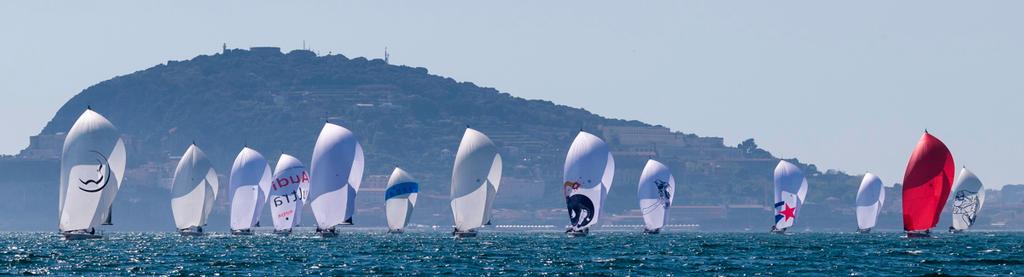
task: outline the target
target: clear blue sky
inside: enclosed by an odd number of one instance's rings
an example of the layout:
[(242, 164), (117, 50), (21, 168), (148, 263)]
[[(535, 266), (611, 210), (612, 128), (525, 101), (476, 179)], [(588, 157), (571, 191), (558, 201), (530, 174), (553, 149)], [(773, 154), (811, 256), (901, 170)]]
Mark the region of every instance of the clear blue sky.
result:
[(0, 4), (0, 95), (5, 95), (0, 153), (15, 153), (28, 144), (28, 136), (36, 134), (66, 100), (92, 84), (167, 61), (220, 52), (222, 42), (237, 48), (268, 45), (299, 49), (303, 41), (322, 54), (333, 52), (350, 56), (381, 57), (385, 45), (391, 49), (393, 63), (430, 68), (430, 72), (490, 87), (524, 98), (546, 99), (613, 117), (635, 119), (705, 136), (721, 136), (731, 145), (750, 137), (775, 154), (853, 173), (875, 172), (888, 184), (899, 181), (912, 148), (925, 128), (948, 143), (959, 165), (966, 164), (991, 187), (1024, 182), (1024, 106), (1024, 1), (713, 1), (454, 1), (270, 2), (248, 1), (113, 1), (96, 4), (79, 1), (5, 1)]

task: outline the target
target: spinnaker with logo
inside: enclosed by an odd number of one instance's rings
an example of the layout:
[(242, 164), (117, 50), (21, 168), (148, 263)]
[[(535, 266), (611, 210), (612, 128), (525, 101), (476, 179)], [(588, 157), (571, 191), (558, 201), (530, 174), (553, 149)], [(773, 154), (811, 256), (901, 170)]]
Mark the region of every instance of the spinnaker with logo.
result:
[(930, 229), (938, 223), (939, 216), (950, 194), (955, 168), (953, 156), (944, 143), (926, 131), (922, 136), (912, 154), (908, 163), (903, 182), (902, 195), (904, 229), (909, 237), (930, 237)]
[(271, 216), (275, 229), (275, 233), (285, 235), (290, 234), (293, 228), (298, 226), (302, 211), (304, 207), (309, 185), (309, 175), (305, 167), (299, 160), (288, 154), (281, 154), (276, 165), (267, 202), (270, 206)]
[(217, 195), (219, 184), (217, 174), (206, 155), (194, 142), (189, 147), (180, 159), (173, 176), (171, 191), (171, 206), (174, 219), (177, 228), (182, 235), (199, 235), (203, 233), (203, 228), (206, 224), (207, 219)]
[(325, 123), (315, 145), (310, 170), (310, 177), (309, 202), (317, 222), (317, 233), (325, 237), (337, 235), (336, 226), (341, 225), (351, 225), (355, 207), (355, 198), (360, 186), (364, 169), (364, 156), (362, 148), (353, 132), (341, 126), (330, 123)]
[(230, 217), (230, 226), (232, 233), (241, 235), (252, 234), (252, 228), (256, 226), (262, 213), (271, 185), (272, 171), (266, 159), (258, 152), (246, 146), (237, 156), (231, 169), (228, 194), (231, 200)]
[(400, 168), (396, 167), (390, 177), (385, 192), (385, 208), (387, 224), (389, 228), (389, 233), (399, 233), (403, 232), (411, 217), (412, 212), (415, 206), (419, 190), (419, 183), (415, 181), (410, 174)]
[(452, 176), (452, 181), (450, 197), (455, 226), (454, 235), (460, 237), (472, 237), (476, 235), (478, 229), (489, 221), (491, 208), (501, 181), (502, 169), (502, 159), (495, 144), (484, 134), (471, 128), (467, 128), (461, 141), (455, 159)]
[(62, 151), (58, 208), (59, 220), (59, 230), (64, 238), (69, 240), (101, 238), (95, 231), (95, 227), (110, 220), (113, 202), (121, 185), (123, 184), (126, 161), (126, 154), (124, 141), (112, 123), (95, 111), (88, 108), (76, 121), (66, 135)]
[(985, 192), (983, 184), (976, 175), (964, 167), (962, 169), (952, 192), (952, 199), (951, 203), (952, 213), (952, 225), (949, 230), (953, 233), (958, 233), (966, 230), (973, 226), (985, 200)]
[(598, 137), (584, 131), (580, 131), (569, 148), (564, 166), (563, 189), (571, 226), (566, 230), (566, 234), (573, 236), (584, 236), (588, 234), (590, 227), (598, 222), (603, 204), (612, 182), (615, 168), (615, 162), (607, 144)]
[(885, 192), (883, 184), (879, 177), (870, 173), (866, 173), (863, 178), (858, 190), (855, 201), (856, 207), (856, 213), (859, 233), (868, 233), (871, 229), (875, 227), (877, 219), (882, 209), (885, 200)]
[(808, 188), (808, 183), (803, 173), (796, 165), (781, 159), (774, 171), (774, 205), (775, 211), (774, 220), (775, 222), (771, 228), (772, 233), (783, 233), (788, 229), (793, 226), (799, 213), (799, 210), (804, 203)]
[(650, 234), (658, 234), (668, 221), (668, 214), (675, 192), (675, 180), (668, 167), (657, 161), (650, 159), (647, 162), (641, 174), (637, 192), (641, 213), (644, 220), (645, 226), (644, 232)]

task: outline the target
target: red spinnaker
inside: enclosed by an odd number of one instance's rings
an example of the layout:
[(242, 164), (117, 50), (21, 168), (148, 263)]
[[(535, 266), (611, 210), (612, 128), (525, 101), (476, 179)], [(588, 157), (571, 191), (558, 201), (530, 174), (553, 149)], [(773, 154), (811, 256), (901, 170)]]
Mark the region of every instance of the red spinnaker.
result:
[(936, 225), (951, 190), (955, 168), (952, 154), (940, 140), (925, 132), (911, 155), (904, 177), (902, 195), (904, 230), (909, 231), (917, 231), (928, 230)]

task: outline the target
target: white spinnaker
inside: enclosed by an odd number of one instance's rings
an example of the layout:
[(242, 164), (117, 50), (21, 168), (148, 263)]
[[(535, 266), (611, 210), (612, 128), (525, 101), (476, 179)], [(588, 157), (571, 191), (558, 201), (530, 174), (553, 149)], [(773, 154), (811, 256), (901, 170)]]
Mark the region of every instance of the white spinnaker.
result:
[(172, 183), (171, 194), (171, 202), (172, 212), (177, 228), (182, 229), (193, 227), (200, 227), (205, 225), (206, 219), (212, 207), (219, 186), (216, 173), (204, 152), (192, 143), (183, 155), (176, 168)]
[(605, 142), (594, 135), (581, 131), (573, 141), (568, 151), (564, 167), (564, 178), (563, 189), (569, 211), (571, 225), (577, 229), (587, 228), (597, 223), (599, 218), (604, 201), (614, 176), (614, 160)]
[(84, 230), (97, 226), (108, 216), (108, 212), (124, 179), (126, 156), (124, 143), (117, 129), (103, 116), (91, 110), (86, 110), (76, 121), (68, 132), (64, 142), (62, 153), (58, 208), (59, 220), (59, 229), (63, 231)]
[(266, 159), (260, 153), (250, 148), (244, 147), (233, 162), (229, 183), (229, 199), (231, 199), (230, 226), (231, 230), (242, 230), (252, 228), (258, 221), (269, 189), (272, 175), (271, 169)]
[(282, 154), (279, 159), (275, 169), (267, 202), (271, 210), (271, 216), (276, 230), (289, 230), (298, 224), (304, 204), (304, 191), (308, 186), (309, 180), (309, 176), (303, 164), (297, 159), (292, 156), (286, 154)]
[(456, 155), (453, 171), (451, 191), (451, 205), (455, 221), (456, 230), (467, 231), (478, 228), (487, 222), (490, 211), (501, 177), (501, 158), (494, 143), (484, 134), (468, 127), (465, 132)]
[(361, 183), (364, 166), (364, 160), (362, 148), (354, 134), (349, 130), (336, 124), (326, 123), (321, 131), (314, 148), (310, 170), (310, 184), (309, 197), (312, 210), (320, 228), (329, 228), (343, 223), (352, 218), (355, 208), (355, 197)]
[(856, 209), (857, 221), (859, 229), (869, 229), (875, 227), (877, 218), (883, 207), (885, 196), (885, 192), (883, 183), (878, 176), (867, 172), (863, 178), (856, 196)]
[[(774, 171), (774, 193), (776, 216), (776, 229), (784, 229), (792, 226), (796, 219), (806, 195), (808, 187), (806, 179), (800, 169), (796, 166), (784, 160), (781, 160)], [(789, 216), (778, 217), (784, 214), (788, 209), (792, 209), (793, 213), (791, 217)]]
[(652, 160), (648, 160), (641, 174), (637, 194), (642, 216), (647, 230), (656, 230), (661, 228), (668, 222), (668, 212), (674, 196), (675, 180), (668, 167), (658, 161)]
[(418, 195), (419, 185), (412, 176), (400, 168), (396, 167), (391, 175), (387, 184), (385, 195), (385, 207), (387, 224), (390, 230), (403, 230), (411, 218), (411, 214), (415, 206)]
[(951, 194), (952, 216), (952, 227), (958, 230), (965, 230), (969, 228), (974, 224), (975, 220), (983, 205), (985, 197), (985, 192), (983, 184), (978, 177), (965, 167), (961, 170)]

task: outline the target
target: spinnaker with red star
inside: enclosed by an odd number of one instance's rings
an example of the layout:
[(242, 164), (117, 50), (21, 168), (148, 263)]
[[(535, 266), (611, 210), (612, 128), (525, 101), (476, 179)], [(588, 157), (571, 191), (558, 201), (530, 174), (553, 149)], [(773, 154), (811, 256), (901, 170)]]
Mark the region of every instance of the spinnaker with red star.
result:
[(955, 167), (951, 153), (944, 143), (926, 131), (922, 136), (911, 156), (907, 166), (903, 182), (902, 195), (904, 228), (909, 236), (927, 235), (930, 229), (936, 225), (951, 190)]
[(800, 208), (804, 202), (808, 188), (808, 183), (801, 170), (796, 165), (781, 159), (774, 171), (774, 175), (775, 223), (772, 227), (772, 231), (780, 233), (784, 232), (794, 224)]

